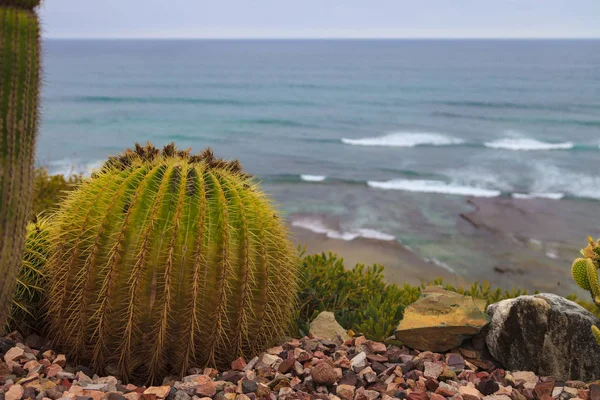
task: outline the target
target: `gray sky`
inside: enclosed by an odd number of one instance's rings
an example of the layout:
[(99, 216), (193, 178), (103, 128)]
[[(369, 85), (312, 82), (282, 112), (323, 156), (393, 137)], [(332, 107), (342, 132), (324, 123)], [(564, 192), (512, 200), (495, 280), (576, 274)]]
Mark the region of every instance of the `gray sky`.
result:
[(59, 38), (349, 38), (440, 38), (473, 37), (477, 38), (518, 37), (591, 37), (600, 38), (600, 0), (46, 0), (41, 10), (46, 37)]

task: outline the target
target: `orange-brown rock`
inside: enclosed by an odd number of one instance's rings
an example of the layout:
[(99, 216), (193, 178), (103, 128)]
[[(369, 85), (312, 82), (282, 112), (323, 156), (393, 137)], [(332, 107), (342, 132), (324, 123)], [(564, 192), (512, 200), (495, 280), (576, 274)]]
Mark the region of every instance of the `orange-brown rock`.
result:
[(489, 322), (485, 310), (485, 301), (446, 290), (439, 286), (430, 286), (423, 290), (421, 296), (417, 301), (406, 308), (403, 319), (396, 330), (396, 338), (402, 341), (406, 346), (420, 350), (427, 350), (437, 352), (445, 351), (459, 346), (465, 338), (476, 334)]

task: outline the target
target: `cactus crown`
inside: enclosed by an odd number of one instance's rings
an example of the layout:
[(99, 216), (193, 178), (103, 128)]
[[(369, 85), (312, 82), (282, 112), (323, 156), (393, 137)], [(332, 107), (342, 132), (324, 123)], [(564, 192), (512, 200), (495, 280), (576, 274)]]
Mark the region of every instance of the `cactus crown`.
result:
[(217, 366), (224, 367), (239, 356), (251, 357), (281, 339), (293, 314), (299, 264), (297, 252), (288, 239), (286, 228), (267, 198), (241, 169), (239, 163), (216, 159), (209, 149), (195, 156), (170, 144), (160, 151), (148, 143), (110, 159), (101, 170), (71, 193), (52, 220), (51, 252), (47, 267), (51, 288), (48, 300), (51, 335), (74, 359), (100, 370), (113, 363), (119, 376), (126, 380), (137, 377), (158, 381), (167, 374), (185, 375), (189, 367)]
[(207, 148), (197, 154), (191, 154), (191, 149), (181, 150), (172, 142), (165, 146), (161, 150), (155, 147), (149, 140), (145, 146), (135, 143), (134, 149), (128, 148), (122, 153), (116, 156), (109, 157), (108, 161), (103, 166), (103, 170), (111, 169), (124, 170), (132, 166), (151, 163), (156, 163), (168, 159), (177, 159), (192, 164), (199, 164), (204, 163), (207, 169), (216, 169), (225, 170), (234, 173), (239, 174), (244, 177), (249, 177), (249, 175), (245, 174), (240, 163), (237, 159), (230, 161), (215, 157), (212, 149)]
[(15, 7), (32, 10), (40, 5), (41, 1), (42, 0), (0, 0), (0, 6), (10, 6)]

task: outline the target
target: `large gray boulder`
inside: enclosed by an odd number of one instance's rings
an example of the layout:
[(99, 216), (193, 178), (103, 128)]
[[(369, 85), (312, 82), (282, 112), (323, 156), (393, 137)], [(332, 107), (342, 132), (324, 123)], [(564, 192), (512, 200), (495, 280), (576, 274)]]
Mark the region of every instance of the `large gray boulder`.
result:
[(600, 320), (592, 314), (577, 304), (557, 295), (544, 293), (530, 296), (522, 296), (490, 305), (487, 310), (491, 320), (486, 338), (486, 343), (491, 354), (506, 368), (511, 370), (532, 371), (541, 376), (553, 376), (561, 380), (572, 380), (593, 381), (600, 378), (600, 347), (595, 341), (591, 331), (591, 324), (600, 326)]

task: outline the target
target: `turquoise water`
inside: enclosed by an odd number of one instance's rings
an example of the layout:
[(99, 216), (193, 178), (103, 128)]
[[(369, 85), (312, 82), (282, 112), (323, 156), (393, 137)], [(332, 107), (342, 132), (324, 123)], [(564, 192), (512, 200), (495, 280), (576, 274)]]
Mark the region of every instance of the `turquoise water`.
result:
[[(68, 172), (73, 164), (82, 171), (97, 166), (104, 158), (137, 142), (149, 140), (158, 145), (174, 141), (180, 146), (198, 150), (210, 145), (220, 157), (239, 158), (247, 170), (262, 179), (265, 187), (288, 213), (313, 213), (315, 217), (295, 221), (302, 226), (348, 240), (360, 236), (400, 240), (428, 256), (433, 242), (440, 244), (445, 236), (456, 240), (455, 214), (469, 209), (464, 200), (468, 196), (544, 197), (562, 201), (600, 201), (600, 40), (523, 41), (481, 40), (283, 41), (93, 41), (45, 40), (43, 115), (38, 152), (39, 161), (55, 172)], [(337, 216), (340, 226), (327, 226), (317, 215)], [(462, 263), (448, 255), (445, 260), (460, 270)], [(437, 246), (438, 256), (452, 253)]]

